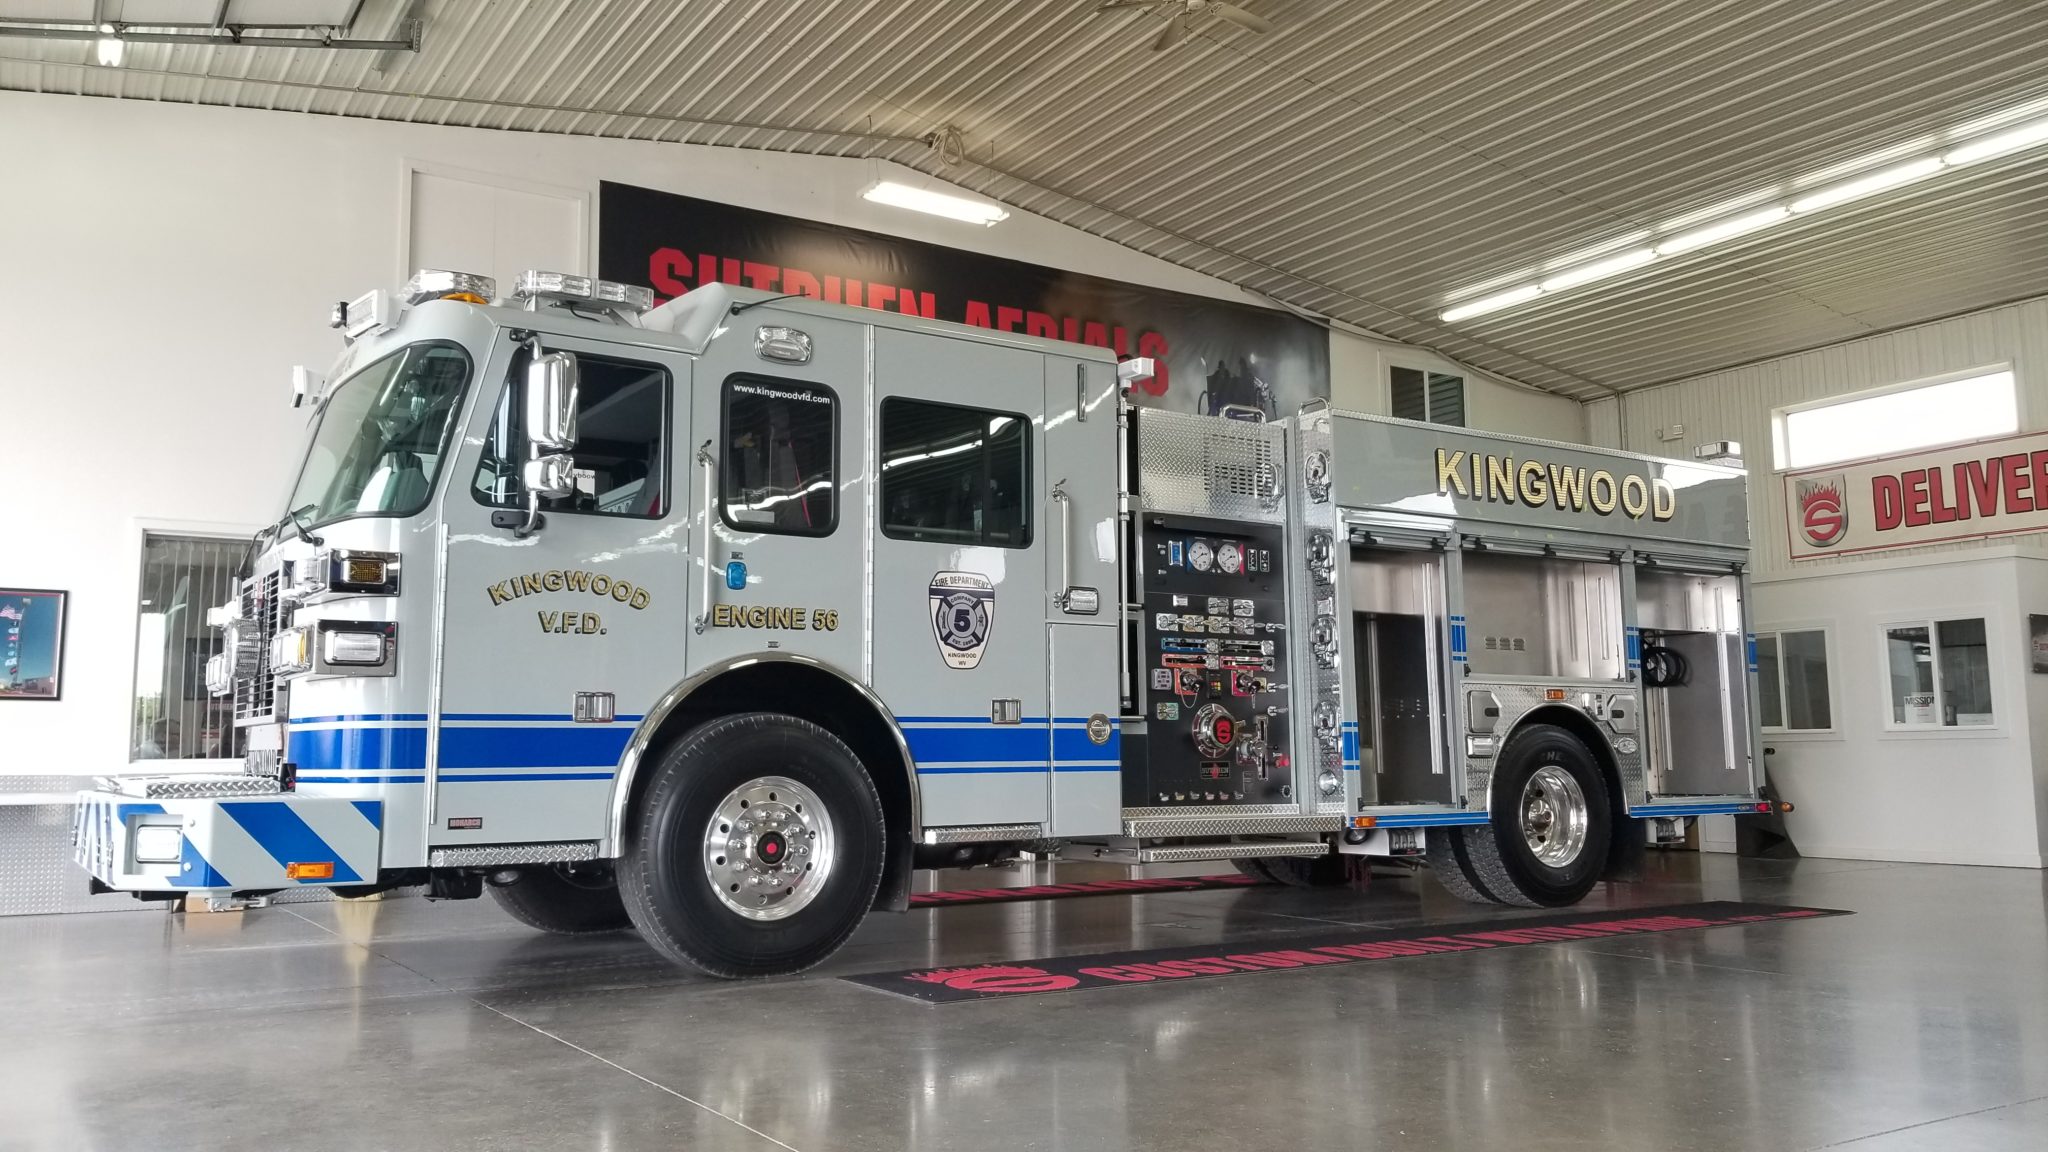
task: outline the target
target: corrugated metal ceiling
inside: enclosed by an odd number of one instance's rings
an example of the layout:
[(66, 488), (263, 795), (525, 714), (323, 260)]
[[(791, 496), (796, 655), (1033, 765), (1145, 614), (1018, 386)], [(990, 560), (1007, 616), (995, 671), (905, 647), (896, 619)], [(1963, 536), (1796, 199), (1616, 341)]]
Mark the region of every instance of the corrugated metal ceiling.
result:
[[(367, 0), (350, 35), (392, 37), (409, 11), (426, 20), (420, 55), (136, 44), (122, 69), (92, 67), (90, 43), (0, 39), (0, 88), (206, 103), (508, 129), (872, 156), (909, 164), (990, 196), (1316, 311), (1571, 396), (1588, 398), (2048, 291), (2048, 148), (1799, 220), (1534, 307), (1447, 326), (1434, 319), (1452, 292), (1811, 173), (2048, 93), (2048, 4), (2016, 0), (1239, 0), (1277, 26), (1261, 36), (1216, 23), (1165, 54), (1146, 50), (1162, 16), (1092, 12), (1093, 0), (722, 0)], [(947, 166), (921, 139), (944, 127), (958, 130), (968, 158)]]

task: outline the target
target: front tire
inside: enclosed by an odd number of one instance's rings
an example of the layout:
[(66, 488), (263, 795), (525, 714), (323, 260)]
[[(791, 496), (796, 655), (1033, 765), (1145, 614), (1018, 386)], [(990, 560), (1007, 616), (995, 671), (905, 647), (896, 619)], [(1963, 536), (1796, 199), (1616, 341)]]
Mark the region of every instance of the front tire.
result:
[(528, 926), (547, 933), (575, 936), (619, 931), (632, 927), (611, 869), (602, 865), (588, 864), (573, 867), (561, 865), (528, 869), (513, 883), (489, 886), (494, 899), (504, 911)]
[(1487, 826), (1444, 829), (1445, 854), (1458, 868), (1463, 885), (1453, 885), (1445, 872), (1446, 886), (1468, 899), (1460, 886), (1489, 901), (1528, 907), (1560, 907), (1577, 903), (1591, 891), (1606, 866), (1612, 834), (1612, 814), (1605, 776), (1588, 748), (1572, 733), (1552, 725), (1534, 725), (1518, 733), (1501, 752), (1492, 784), (1491, 822)]
[(845, 943), (873, 903), (882, 874), (884, 815), (876, 789), (852, 751), (821, 727), (784, 714), (751, 713), (717, 719), (692, 731), (662, 754), (630, 827), (626, 850), (618, 865), (621, 895), (632, 922), (654, 948), (676, 963), (719, 978), (751, 978), (797, 972), (817, 964)]

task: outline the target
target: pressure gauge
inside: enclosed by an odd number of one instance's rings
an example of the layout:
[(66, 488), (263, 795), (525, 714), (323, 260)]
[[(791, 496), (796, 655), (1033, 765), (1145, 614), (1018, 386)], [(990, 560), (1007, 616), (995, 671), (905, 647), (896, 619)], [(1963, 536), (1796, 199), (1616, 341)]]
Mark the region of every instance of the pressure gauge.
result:
[(1211, 545), (1203, 541), (1194, 541), (1190, 546), (1188, 555), (1190, 566), (1195, 570), (1201, 572), (1211, 571), (1214, 564), (1215, 555)]
[(1241, 573), (1243, 566), (1243, 552), (1238, 544), (1226, 542), (1218, 545), (1216, 551), (1216, 564), (1223, 573), (1234, 575)]

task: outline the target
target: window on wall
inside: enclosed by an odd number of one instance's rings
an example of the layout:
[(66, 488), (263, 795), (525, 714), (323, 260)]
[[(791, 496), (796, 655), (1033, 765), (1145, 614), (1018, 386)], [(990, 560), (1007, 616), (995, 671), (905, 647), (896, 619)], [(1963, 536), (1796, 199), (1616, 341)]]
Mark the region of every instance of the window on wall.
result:
[(1465, 425), (1464, 379), (1459, 375), (1395, 366), (1391, 370), (1391, 414), (1398, 418), (1458, 426)]
[(883, 532), (891, 538), (1018, 548), (1029, 546), (1031, 537), (1029, 483), (1029, 421), (1024, 415), (893, 397), (882, 401), (880, 425), (882, 472), (881, 493)]
[(235, 572), (248, 546), (248, 541), (145, 533), (138, 608), (134, 698), (132, 702), (130, 754), (134, 760), (240, 758), (240, 730), (234, 727), (232, 699), (211, 697), (206, 686), (206, 661), (221, 650), (221, 633), (207, 625), (207, 609), (227, 603), (234, 596)]
[(1934, 729), (1950, 727), (1987, 727), (1995, 724), (1986, 623), (1981, 617), (1948, 620), (1903, 622), (1886, 625), (1883, 634), (1888, 675), (1889, 727), (1905, 729)]
[(720, 513), (727, 525), (741, 530), (804, 536), (826, 536), (836, 528), (835, 484), (837, 397), (828, 387), (804, 382), (743, 375), (729, 378), (724, 385)]
[(2018, 430), (2015, 380), (2012, 371), (1998, 371), (1961, 378), (1899, 387), (1780, 410), (1776, 418), (1776, 466), (1781, 469), (1797, 469), (2009, 434)]
[[(654, 518), (664, 515), (668, 458), (669, 373), (657, 365), (578, 354), (578, 441), (573, 449), (575, 494), (542, 499), (541, 509), (548, 511)], [(520, 473), (526, 452), (518, 385), (508, 385), (501, 395), (473, 485), (475, 497), (485, 505), (525, 507), (525, 497)], [(515, 378), (523, 373), (523, 359), (514, 371)]]
[(1761, 727), (1772, 732), (1823, 731), (1833, 729), (1826, 638), (1824, 630), (1761, 632), (1756, 637)]

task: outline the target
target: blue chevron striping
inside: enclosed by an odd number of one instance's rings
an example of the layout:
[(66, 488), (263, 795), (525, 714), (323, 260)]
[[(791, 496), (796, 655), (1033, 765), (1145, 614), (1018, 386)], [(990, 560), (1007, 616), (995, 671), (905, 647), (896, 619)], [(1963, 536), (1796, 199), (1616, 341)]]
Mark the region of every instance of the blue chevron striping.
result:
[[(218, 806), (245, 830), (282, 866), (297, 862), (333, 861), (334, 872), (330, 882), (339, 883), (359, 882), (361, 878), (336, 851), (317, 835), (286, 802), (224, 802)], [(300, 880), (302, 884), (316, 881)]]

